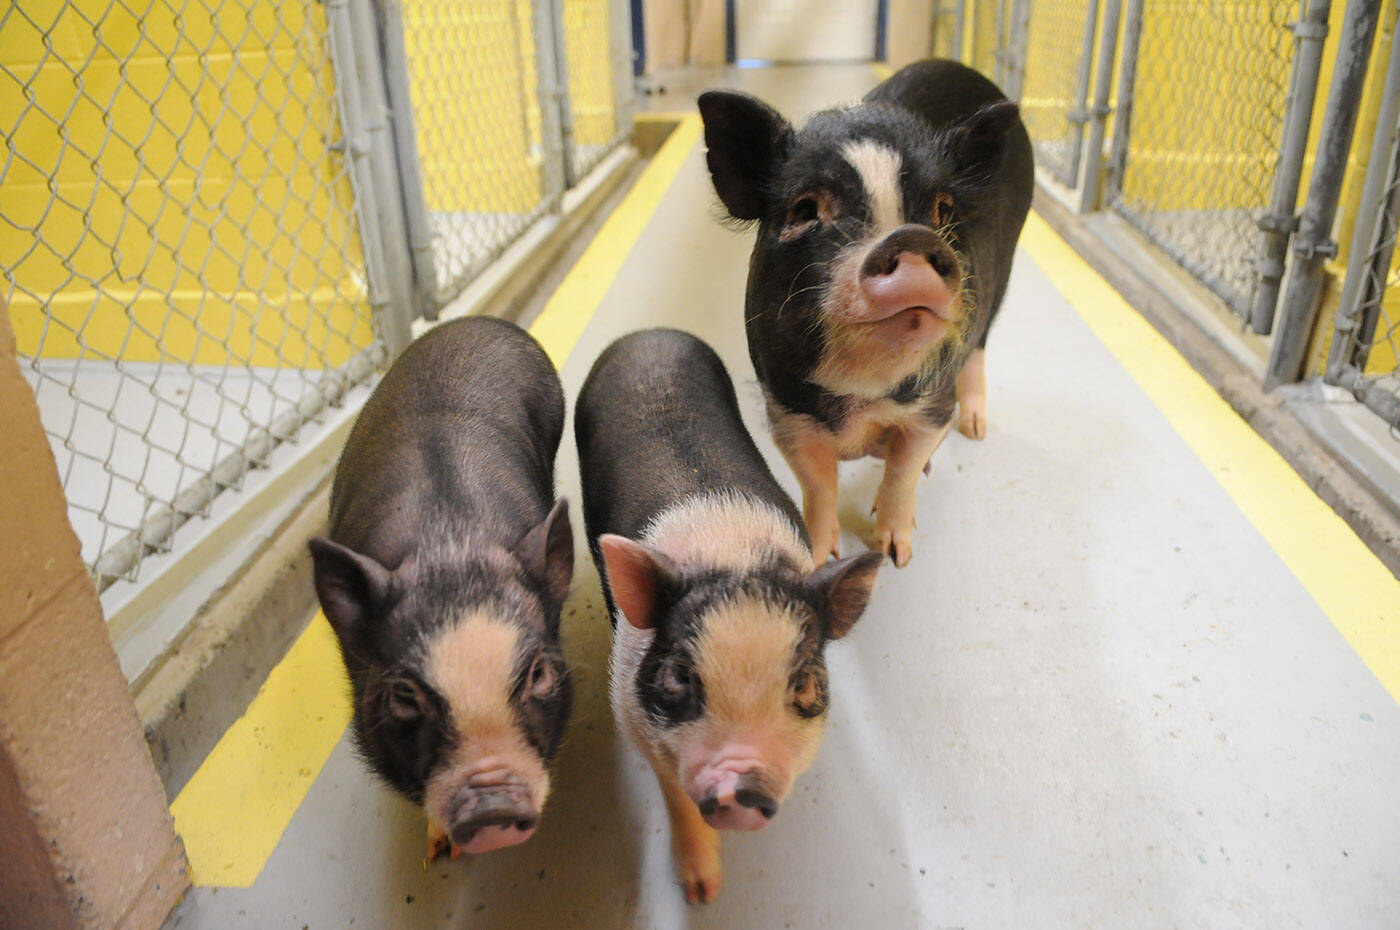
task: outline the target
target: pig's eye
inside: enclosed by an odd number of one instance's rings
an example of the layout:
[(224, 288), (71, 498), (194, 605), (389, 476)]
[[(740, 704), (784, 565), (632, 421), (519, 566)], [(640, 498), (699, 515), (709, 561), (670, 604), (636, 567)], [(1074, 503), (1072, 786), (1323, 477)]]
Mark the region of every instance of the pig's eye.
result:
[(543, 655), (538, 655), (534, 660), (527, 674), (525, 687), (527, 695), (532, 698), (543, 698), (552, 693), (555, 687), (556, 676), (553, 664)]
[(934, 227), (942, 226), (952, 220), (953, 204), (953, 199), (951, 195), (946, 193), (940, 193), (934, 196), (932, 218)]
[(810, 718), (818, 716), (827, 709), (827, 692), (824, 676), (815, 669), (807, 668), (799, 671), (790, 679), (788, 696), (790, 704), (799, 717)]
[(394, 719), (404, 722), (411, 722), (420, 719), (424, 713), (424, 696), (413, 682), (406, 680), (397, 680), (390, 684), (386, 693), (386, 700), (389, 712)]
[(818, 224), (821, 218), (822, 208), (816, 195), (805, 195), (795, 200), (790, 206), (784, 227), (780, 235), (780, 241), (786, 241), (801, 235)]
[(662, 668), (658, 677), (658, 686), (665, 697), (673, 701), (679, 701), (685, 699), (693, 691), (694, 675), (692, 670), (677, 663), (669, 663)]

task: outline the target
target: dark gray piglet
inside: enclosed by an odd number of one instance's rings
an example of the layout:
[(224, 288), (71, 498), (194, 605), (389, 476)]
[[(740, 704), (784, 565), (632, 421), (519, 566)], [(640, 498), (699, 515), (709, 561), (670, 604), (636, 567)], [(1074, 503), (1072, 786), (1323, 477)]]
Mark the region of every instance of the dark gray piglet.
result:
[(565, 416), (562, 388), (549, 358), (532, 338), (513, 324), (491, 318), (469, 318), (440, 325), (411, 344), (387, 372), (357, 419), (336, 469), (331, 499), (329, 538), (311, 540), (317, 593), (337, 637), (353, 689), (355, 738), (368, 766), (427, 812), (429, 859), (443, 852), (482, 852), (523, 842), (533, 833), (550, 788), (548, 766), (559, 745), (571, 702), (570, 678), (559, 646), (560, 611), (573, 575), (572, 539), (566, 501), (555, 501), (553, 467)]

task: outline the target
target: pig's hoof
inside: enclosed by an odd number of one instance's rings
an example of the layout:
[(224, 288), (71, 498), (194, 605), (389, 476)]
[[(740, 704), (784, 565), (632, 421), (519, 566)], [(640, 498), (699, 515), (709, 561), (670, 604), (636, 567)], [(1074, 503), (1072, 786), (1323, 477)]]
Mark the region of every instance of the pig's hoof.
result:
[(872, 548), (889, 556), (894, 565), (899, 568), (905, 567), (909, 562), (912, 555), (912, 526), (899, 529), (877, 526), (875, 536), (875, 543)]
[(970, 439), (980, 440), (985, 438), (987, 427), (987, 418), (985, 410), (985, 401), (981, 398), (972, 398), (959, 403), (958, 431)]
[(450, 837), (445, 830), (435, 829), (431, 823), (428, 831), (427, 862), (433, 862), (439, 857), (448, 853), (451, 847)]
[(722, 883), (722, 863), (719, 837), (717, 833), (713, 837), (699, 836), (677, 846), (676, 852), (678, 868), (684, 889), (686, 899), (688, 904), (700, 904), (712, 902), (720, 891)]

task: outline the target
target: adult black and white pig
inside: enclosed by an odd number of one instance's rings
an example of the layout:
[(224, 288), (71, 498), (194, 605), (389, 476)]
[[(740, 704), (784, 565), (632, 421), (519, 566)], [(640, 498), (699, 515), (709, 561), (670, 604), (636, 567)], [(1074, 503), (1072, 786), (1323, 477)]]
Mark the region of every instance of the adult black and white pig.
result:
[(427, 810), (429, 859), (442, 852), (482, 852), (523, 842), (534, 830), (549, 790), (548, 764), (558, 748), (571, 701), (570, 679), (559, 648), (560, 612), (574, 568), (567, 502), (554, 500), (553, 468), (565, 414), (561, 383), (548, 357), (532, 338), (513, 324), (489, 318), (470, 318), (438, 326), (411, 344), (391, 367), (362, 410), (338, 464), (331, 494), (329, 539), (311, 540), (316, 586), (322, 607), (339, 640), (354, 696), (354, 732), (363, 757), (390, 785)]
[(817, 113), (797, 131), (779, 113), (753, 97), (733, 91), (710, 91), (699, 96), (711, 178), (731, 217), (759, 225), (746, 288), (746, 326), (752, 362), (767, 399), (775, 439), (802, 486), (804, 517), (820, 559), (838, 552), (837, 461), (871, 455), (885, 458), (885, 472), (875, 498), (875, 546), (903, 566), (910, 557), (917, 478), (948, 431), (957, 403), (959, 430), (979, 440), (986, 431), (984, 357), (987, 331), (1006, 290), (1015, 245), (1031, 203), (1033, 180), (1032, 150), (1017, 107), (981, 74), (950, 60), (927, 60), (904, 67), (853, 106)]
[(671, 329), (637, 332), (617, 340), (596, 360), (576, 404), (575, 419), (588, 537), (603, 580), (614, 629), (610, 692), (617, 720), (655, 770), (670, 816), (674, 850), (688, 901), (710, 901), (722, 882), (718, 829), (756, 829), (767, 825), (817, 752), (828, 708), (828, 681), (823, 655), (827, 642), (844, 636), (865, 609), (882, 556), (874, 551), (816, 569), (799, 514), (770, 472), (742, 423), (733, 387), (720, 358), (698, 338)]

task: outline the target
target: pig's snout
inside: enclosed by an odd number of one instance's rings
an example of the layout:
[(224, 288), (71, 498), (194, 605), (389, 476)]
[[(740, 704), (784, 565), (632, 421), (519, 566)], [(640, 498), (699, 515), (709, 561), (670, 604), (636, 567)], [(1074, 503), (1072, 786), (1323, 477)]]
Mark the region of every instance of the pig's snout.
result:
[(755, 830), (763, 828), (776, 815), (779, 803), (757, 775), (722, 772), (716, 774), (697, 803), (703, 818), (712, 828), (732, 830)]
[(871, 321), (885, 320), (904, 311), (924, 309), (943, 320), (953, 317), (955, 291), (948, 281), (956, 283), (960, 275), (957, 256), (946, 242), (929, 227), (916, 224), (907, 224), (900, 227), (871, 249), (860, 269), (860, 287)]
[(538, 822), (538, 813), (525, 788), (512, 786), (497, 786), (486, 788), (464, 787), (455, 798), (456, 809), (451, 822), (450, 833), (453, 844), (470, 853), (480, 853), (524, 843), (532, 835)]

